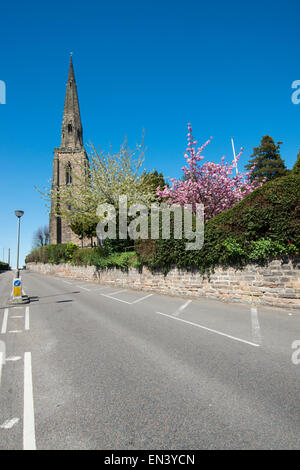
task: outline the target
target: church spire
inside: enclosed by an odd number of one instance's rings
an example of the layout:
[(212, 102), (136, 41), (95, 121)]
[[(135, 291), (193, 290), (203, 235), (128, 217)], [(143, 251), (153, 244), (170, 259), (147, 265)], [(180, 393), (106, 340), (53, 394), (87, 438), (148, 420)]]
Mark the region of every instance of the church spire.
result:
[(71, 53), (68, 78), (66, 90), (66, 94), (65, 98), (63, 118), (61, 138), (61, 148), (65, 148), (76, 149), (83, 148), (83, 134), (80, 114), (77, 90), (74, 71), (72, 57)]

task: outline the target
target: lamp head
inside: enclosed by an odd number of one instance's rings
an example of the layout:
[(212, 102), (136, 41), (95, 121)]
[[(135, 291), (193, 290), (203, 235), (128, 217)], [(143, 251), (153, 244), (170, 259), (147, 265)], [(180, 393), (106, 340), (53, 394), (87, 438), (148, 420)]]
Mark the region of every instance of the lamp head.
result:
[(19, 218), (23, 216), (24, 215), (24, 211), (18, 210), (16, 210), (15, 213), (15, 215)]

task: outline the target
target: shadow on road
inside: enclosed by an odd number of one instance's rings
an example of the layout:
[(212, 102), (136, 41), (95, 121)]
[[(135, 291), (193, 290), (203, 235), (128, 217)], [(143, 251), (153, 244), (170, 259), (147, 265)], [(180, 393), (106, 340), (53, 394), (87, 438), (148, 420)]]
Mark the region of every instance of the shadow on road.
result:
[[(67, 292), (56, 294), (45, 296), (29, 296), (29, 303), (31, 304), (35, 304), (33, 303), (38, 302), (42, 299), (50, 298), (60, 296), (64, 296), (72, 294), (78, 294), (81, 292), (79, 291), (74, 291), (70, 292)], [(8, 308), (19, 307), (23, 305), (19, 304), (13, 305), (8, 302), (7, 300), (7, 305), (4, 305), (0, 306), (0, 311), (5, 309)], [(62, 300), (60, 301), (53, 301), (57, 303), (69, 302), (73, 302), (73, 300)]]
[(70, 294), (78, 294), (81, 292), (79, 291), (74, 291), (70, 292), (66, 292), (58, 294), (54, 294), (45, 296), (32, 296), (28, 298), (30, 298), (30, 302), (34, 302), (38, 301), (42, 299), (54, 297), (67, 295)]

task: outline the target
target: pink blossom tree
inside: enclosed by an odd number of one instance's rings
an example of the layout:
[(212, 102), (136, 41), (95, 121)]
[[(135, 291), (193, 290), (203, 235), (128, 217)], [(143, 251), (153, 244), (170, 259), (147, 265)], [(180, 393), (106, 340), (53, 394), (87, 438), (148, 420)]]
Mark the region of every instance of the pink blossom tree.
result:
[(157, 188), (157, 193), (160, 199), (169, 204), (178, 204), (182, 206), (190, 203), (195, 211), (196, 204), (202, 203), (204, 206), (205, 218), (206, 220), (215, 216), (219, 213), (232, 207), (255, 189), (263, 184), (264, 181), (256, 181), (251, 182), (250, 178), (254, 167), (248, 172), (233, 175), (234, 170), (239, 159), (243, 152), (243, 148), (239, 153), (231, 164), (225, 163), (225, 157), (222, 158), (220, 163), (209, 162), (201, 163), (204, 158), (202, 152), (211, 141), (212, 137), (208, 140), (200, 147), (196, 148), (197, 142), (193, 137), (191, 124), (188, 124), (188, 144), (184, 156), (186, 160), (186, 165), (182, 168), (184, 175), (183, 180), (171, 179), (172, 187)]

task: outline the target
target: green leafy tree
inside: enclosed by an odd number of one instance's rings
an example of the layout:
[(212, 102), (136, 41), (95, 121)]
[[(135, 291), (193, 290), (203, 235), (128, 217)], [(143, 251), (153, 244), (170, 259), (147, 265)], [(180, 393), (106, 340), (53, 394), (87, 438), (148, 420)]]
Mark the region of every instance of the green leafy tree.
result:
[(280, 155), (280, 146), (282, 142), (275, 143), (272, 137), (268, 135), (262, 137), (260, 146), (254, 148), (248, 164), (246, 165), (246, 169), (250, 170), (255, 167), (252, 173), (251, 178), (252, 181), (257, 178), (260, 180), (264, 179), (271, 180), (276, 178), (287, 174), (287, 170), (284, 161)]
[(153, 201), (157, 200), (158, 199), (157, 192), (158, 187), (164, 187), (165, 185), (166, 184), (162, 173), (158, 173), (157, 170), (153, 170), (149, 172), (144, 171), (142, 180), (143, 192), (144, 192), (148, 193), (147, 189), (148, 190), (152, 193), (153, 193)]
[(78, 236), (81, 241), (82, 246), (83, 248), (83, 242), (84, 238), (90, 238), (91, 242), (91, 247), (93, 243), (93, 237), (96, 237), (96, 229), (98, 221), (96, 215), (88, 214), (87, 217), (83, 218), (82, 216), (74, 217), (70, 225), (71, 228), (74, 233)]
[(293, 167), (292, 172), (295, 174), (300, 174), (300, 150), (297, 156), (297, 159)]
[(58, 186), (53, 186), (45, 191), (39, 190), (43, 199), (47, 201), (49, 207), (52, 199), (58, 202), (54, 209), (54, 214), (69, 224), (73, 232), (77, 234), (81, 240), (94, 237), (96, 233), (96, 228), (99, 218), (96, 214), (98, 205), (104, 203), (112, 204), (118, 213), (119, 196), (126, 195), (129, 207), (132, 203), (139, 202), (148, 204), (156, 199), (156, 189), (159, 185), (164, 183), (163, 176), (154, 171), (147, 173), (144, 167), (144, 148), (143, 143), (137, 144), (134, 150), (129, 150), (126, 138), (119, 151), (115, 153), (111, 150), (107, 152), (98, 151), (92, 144), (90, 150), (88, 167), (85, 161), (73, 161), (72, 184), (62, 184)]

